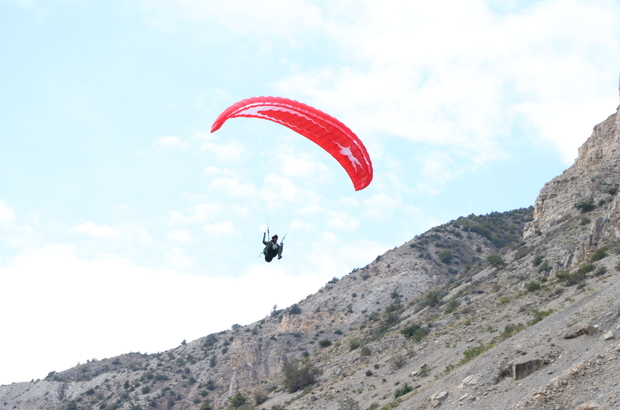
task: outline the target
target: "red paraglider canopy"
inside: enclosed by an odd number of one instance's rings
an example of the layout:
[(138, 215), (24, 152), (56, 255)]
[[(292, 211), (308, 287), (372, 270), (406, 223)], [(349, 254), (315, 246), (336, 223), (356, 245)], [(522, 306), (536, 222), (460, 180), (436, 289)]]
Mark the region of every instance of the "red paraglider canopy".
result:
[(331, 154), (341, 165), (345, 169), (352, 181), (356, 191), (363, 189), (369, 185), (373, 177), (373, 170), (371, 160), (365, 147), (359, 138), (345, 125), (335, 118), (319, 110), (300, 102), (280, 97), (253, 97), (238, 102), (229, 107), (217, 117), (212, 126), (211, 133), (217, 131), (229, 118), (242, 117), (263, 118), (283, 125), (311, 140)]

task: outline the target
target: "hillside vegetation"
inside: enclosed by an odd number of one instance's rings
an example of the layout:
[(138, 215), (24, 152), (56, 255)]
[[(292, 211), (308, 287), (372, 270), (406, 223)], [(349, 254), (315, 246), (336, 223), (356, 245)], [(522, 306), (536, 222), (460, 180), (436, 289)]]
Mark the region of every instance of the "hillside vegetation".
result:
[(152, 355), (133, 353), (100, 361), (91, 361), (68, 370), (50, 373), (44, 380), (0, 386), (1, 409), (95, 409), (99, 410), (194, 409), (288, 410), (303, 409), (349, 410), (430, 409), (575, 409), (620, 408), (620, 346), (615, 338), (620, 326), (620, 198), (620, 156), (616, 151), (620, 135), (620, 114), (615, 114), (594, 128), (593, 136), (579, 149), (579, 157), (573, 166), (544, 186), (533, 208), (463, 217), (434, 228), (375, 258), (374, 262), (328, 282), (320, 290), (286, 309), (275, 309), (258, 322), (212, 334), (165, 352)]

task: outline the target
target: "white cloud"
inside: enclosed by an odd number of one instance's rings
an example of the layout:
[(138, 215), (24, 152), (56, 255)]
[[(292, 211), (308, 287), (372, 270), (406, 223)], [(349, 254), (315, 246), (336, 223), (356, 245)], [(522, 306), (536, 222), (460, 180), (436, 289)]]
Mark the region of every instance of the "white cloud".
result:
[(181, 229), (176, 229), (169, 232), (166, 237), (168, 241), (177, 243), (182, 244), (190, 244), (194, 242), (194, 239), (190, 231)]
[(199, 132), (197, 133), (191, 138), (200, 141), (213, 141), (217, 139), (217, 137), (213, 134), (211, 133)]
[(40, 242), (41, 236), (38, 230), (38, 214), (32, 211), (26, 220), (37, 229), (26, 226), (21, 226), (17, 223), (15, 211), (5, 201), (0, 200), (0, 231), (0, 245), (5, 244), (18, 249), (27, 249), (33, 246)]
[(365, 217), (369, 217), (377, 219), (383, 219), (389, 217), (394, 210), (398, 208), (402, 205), (400, 200), (391, 197), (383, 193), (379, 193), (363, 201), (366, 208), (363, 214)]
[(222, 177), (213, 180), (209, 185), (208, 190), (211, 192), (222, 192), (234, 197), (254, 197), (257, 191), (255, 186), (250, 183), (245, 183), (236, 178)]
[(73, 228), (68, 232), (73, 233), (78, 233), (83, 234), (97, 238), (106, 239), (115, 239), (119, 238), (119, 231), (107, 225), (96, 225), (92, 222), (88, 222), (77, 226)]
[(246, 149), (241, 143), (234, 141), (223, 144), (218, 144), (211, 142), (207, 142), (201, 145), (201, 150), (211, 151), (215, 154), (218, 160), (225, 161), (233, 161), (237, 162), (241, 160), (242, 156)]
[(4, 223), (13, 222), (15, 219), (15, 213), (12, 208), (2, 201), (0, 201), (0, 223)]
[(285, 150), (278, 151), (278, 162), (281, 166), (281, 173), (288, 177), (311, 178), (321, 181), (329, 177), (329, 170), (326, 165), (318, 161), (313, 160), (309, 155), (296, 155)]
[[(590, 134), (593, 123), (598, 123), (606, 118), (600, 113), (610, 113), (611, 101), (600, 100), (596, 101), (587, 100), (581, 103), (567, 103), (557, 102), (553, 104), (548, 104), (544, 102), (525, 102), (515, 107), (515, 111), (527, 118), (528, 122), (548, 138), (531, 141), (536, 146), (555, 146), (566, 163), (573, 161), (577, 156), (576, 147), (579, 147)], [(590, 123), (586, 126), (586, 121), (581, 118), (587, 118)], [(574, 120), (566, 121), (567, 117)]]
[(361, 204), (360, 203), (357, 199), (350, 197), (342, 197), (344, 198), (340, 198), (337, 202), (338, 205), (347, 208), (353, 208), (357, 207)]
[(432, 184), (428, 182), (420, 182), (416, 184), (416, 191), (422, 194), (429, 195), (427, 196), (432, 196), (437, 195), (441, 193), (441, 189), (436, 185), (438, 184)]
[(360, 225), (359, 219), (351, 215), (347, 212), (343, 211), (328, 211), (326, 220), (328, 227), (339, 229), (356, 230)]
[(182, 268), (188, 267), (193, 264), (194, 260), (186, 255), (184, 251), (178, 248), (166, 248), (166, 257), (175, 267)]
[(229, 209), (237, 215), (247, 217), (250, 213), (250, 209), (249, 207), (245, 205), (235, 204), (230, 204)]
[(137, 225), (124, 225), (119, 228), (119, 232), (121, 236), (126, 240), (140, 245), (149, 245), (154, 243), (153, 239), (145, 228)]
[(184, 149), (188, 149), (189, 143), (186, 141), (184, 141), (177, 137), (161, 137), (152, 144), (157, 147), (169, 148), (176, 147)]
[(310, 205), (320, 201), (320, 196), (315, 192), (311, 190), (306, 190), (302, 189), (290, 180), (274, 174), (269, 174), (265, 179), (264, 187), (262, 189), (260, 193), (264, 201), (267, 202), (270, 207), (275, 208), (279, 207), (282, 203), (291, 204), (297, 204), (302, 203)]
[(238, 232), (236, 230), (232, 221), (224, 221), (212, 224), (203, 226), (203, 230), (208, 234), (213, 236), (217, 238), (228, 236), (239, 236)]
[(299, 232), (302, 231), (309, 232), (313, 232), (317, 229), (314, 225), (307, 222), (299, 219), (296, 219), (291, 222), (289, 229), (291, 231), (295, 231)]
[[(31, 211), (28, 218), (28, 222), (32, 225), (36, 227), (38, 227), (40, 223), (40, 217), (38, 212), (34, 211)], [(1, 221), (1, 217), (0, 219)]]
[[(213, 42), (224, 37), (224, 32), (240, 36), (247, 36), (267, 51), (271, 48), (271, 37), (276, 36), (284, 41), (294, 43), (303, 39), (298, 38), (295, 34), (301, 31), (312, 30), (322, 22), (322, 13), (319, 7), (309, 1), (299, 0), (267, 0), (260, 2), (248, 0), (240, 0), (231, 3), (195, 0), (188, 0), (181, 2), (155, 1), (143, 1), (139, 3), (153, 26), (165, 31), (174, 32), (189, 30), (196, 36), (202, 33), (202, 41)], [(197, 26), (201, 30), (194, 30)]]
[(455, 162), (449, 154), (439, 151), (433, 151), (435, 152), (428, 153), (422, 158), (419, 159), (424, 177), (428, 180), (438, 183), (443, 183), (452, 179), (461, 172)]
[[(14, 313), (3, 318), (3, 332), (17, 337), (4, 338), (0, 361), (3, 365), (0, 384), (43, 378), (52, 370), (60, 371), (92, 358), (105, 358), (133, 351), (154, 353), (178, 346), (183, 339), (190, 341), (211, 333), (230, 328), (232, 323), (248, 324), (267, 316), (274, 304), (284, 307), (296, 302), (317, 289), (325, 282), (325, 278), (315, 274), (290, 275), (278, 266), (251, 265), (239, 278), (198, 276), (183, 274), (170, 270), (144, 268), (117, 257), (87, 260), (77, 257), (75, 247), (67, 244), (55, 244), (19, 255), (0, 269), (0, 289), (12, 289), (0, 299), (0, 311)], [(219, 312), (205, 323), (204, 312)], [(113, 293), (114, 303), (93, 303), (93, 301), (106, 301)], [(41, 333), (49, 336), (44, 345), (39, 342)], [(228, 304), (231, 298), (243, 300), (242, 304)], [(71, 312), (70, 320), (57, 321), (57, 317), (66, 317), (67, 312)], [(101, 332), (101, 329), (114, 329), (114, 332)], [(163, 320), (167, 324), (164, 330), (160, 325)], [(143, 314), (146, 306), (148, 314)], [(222, 306), (228, 307), (220, 312)]]
[(198, 205), (190, 207), (188, 215), (178, 211), (169, 211), (168, 216), (164, 219), (169, 226), (173, 227), (175, 226), (196, 223), (203, 223), (216, 217), (222, 211), (222, 206), (218, 204), (208, 203), (203, 203)]
[[(309, 259), (303, 263), (297, 263), (296, 266), (303, 266), (311, 271), (322, 272), (323, 276), (329, 278), (336, 277), (340, 277), (354, 268), (363, 266), (373, 260), (376, 256), (385, 252), (389, 248), (375, 242), (365, 240), (351, 241), (341, 241), (334, 232), (323, 231), (314, 242), (310, 244)], [(320, 254), (320, 258), (315, 256)]]
[[(231, 35), (248, 35), (269, 54), (274, 42), (301, 44), (311, 37), (314, 43), (328, 42), (339, 57), (333, 64), (301, 69), (297, 62), (290, 62), (290, 75), (275, 83), (282, 93), (310, 103), (338, 117), (367, 140), (374, 134), (387, 134), (451, 151), (467, 158), (469, 167), (499, 160), (505, 155), (506, 139), (527, 128), (529, 144), (538, 145), (540, 141), (557, 150), (568, 164), (575, 156), (577, 147), (588, 137), (592, 124), (600, 120), (600, 111), (615, 109), (616, 97), (610, 90), (609, 81), (617, 82), (617, 68), (620, 64), (620, 5), (612, 1), (550, 0), (519, 6), (481, 0), (461, 1), (412, 2), (361, 0), (357, 2), (342, 1), (329, 4), (305, 0), (256, 2), (244, 1), (215, 7), (209, 2), (193, 0), (180, 3), (142, 2), (142, 8), (154, 26), (169, 31), (188, 31), (210, 42)], [(304, 167), (298, 164), (297, 172), (304, 172)]]
[(205, 169), (204, 173), (207, 175), (219, 176), (234, 177), (238, 177), (238, 173), (234, 170), (212, 166), (210, 166)]
[(37, 2), (33, 0), (8, 0), (9, 3), (13, 2), (19, 6), (24, 10), (25, 10), (35, 17), (38, 22), (42, 22), (46, 17), (53, 13), (48, 10), (47, 11), (44, 7), (50, 6), (48, 4)]
[(503, 145), (515, 123), (530, 130), (530, 144), (542, 140), (555, 147), (568, 164), (574, 157), (578, 146), (589, 135), (591, 124), (599, 120), (601, 110), (614, 108), (615, 101), (605, 81), (617, 79), (617, 68), (620, 63), (620, 6), (606, 1), (593, 2), (552, 0), (537, 3), (507, 15), (492, 11), (484, 1), (461, 2), (453, 1), (399, 3), (397, 14), (384, 2), (366, 1), (358, 2), (358, 10), (346, 21), (326, 20), (321, 27), (352, 63), (297, 72), (278, 82), (278, 87), (287, 95), (300, 95), (341, 119), (359, 134), (386, 133), (458, 153), (468, 158), (470, 168), (505, 156)]
[(315, 203), (311, 204), (307, 204), (302, 208), (298, 209), (298, 212), (302, 215), (316, 215), (324, 213), (324, 208)]

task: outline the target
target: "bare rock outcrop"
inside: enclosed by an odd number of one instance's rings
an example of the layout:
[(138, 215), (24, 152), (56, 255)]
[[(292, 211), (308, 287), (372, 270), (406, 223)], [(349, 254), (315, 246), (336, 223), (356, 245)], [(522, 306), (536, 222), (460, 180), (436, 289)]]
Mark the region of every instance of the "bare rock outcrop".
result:
[(572, 339), (584, 335), (591, 335), (596, 329), (596, 327), (590, 324), (583, 323), (579, 323), (570, 327), (565, 333), (563, 337), (565, 339)]
[(511, 374), (514, 380), (518, 380), (522, 379), (539, 370), (543, 368), (545, 364), (545, 360), (542, 358), (534, 358), (536, 359), (522, 360), (517, 360), (513, 361), (510, 365)]
[(592, 135), (578, 150), (578, 157), (573, 165), (559, 176), (553, 179), (543, 187), (535, 203), (533, 221), (527, 224), (524, 231), (524, 238), (529, 239), (541, 234), (549, 233), (568, 220), (579, 216), (581, 211), (606, 205), (605, 214), (595, 220), (588, 236), (581, 244), (581, 254), (592, 251), (606, 237), (616, 239), (620, 239), (620, 204), (614, 195), (619, 190), (620, 172), (620, 110), (601, 123), (595, 126)]

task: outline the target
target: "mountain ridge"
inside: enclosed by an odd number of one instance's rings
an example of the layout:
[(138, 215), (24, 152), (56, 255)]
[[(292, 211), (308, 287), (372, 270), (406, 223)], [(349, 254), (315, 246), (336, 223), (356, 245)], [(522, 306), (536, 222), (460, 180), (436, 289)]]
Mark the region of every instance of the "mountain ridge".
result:
[(620, 150), (620, 110), (595, 127), (572, 166), (543, 186), (533, 208), (476, 216), (462, 217), (428, 231), (376, 258), (373, 262), (338, 279), (334, 278), (317, 292), (283, 310), (275, 310), (258, 322), (212, 334), (153, 356), (133, 353), (101, 361), (89, 362), (34, 382), (0, 386), (0, 409), (14, 409), (203, 409), (357, 409), (500, 408), (573, 409), (620, 408), (620, 385), (611, 376), (620, 370), (620, 345), (614, 340), (620, 327), (620, 255)]

